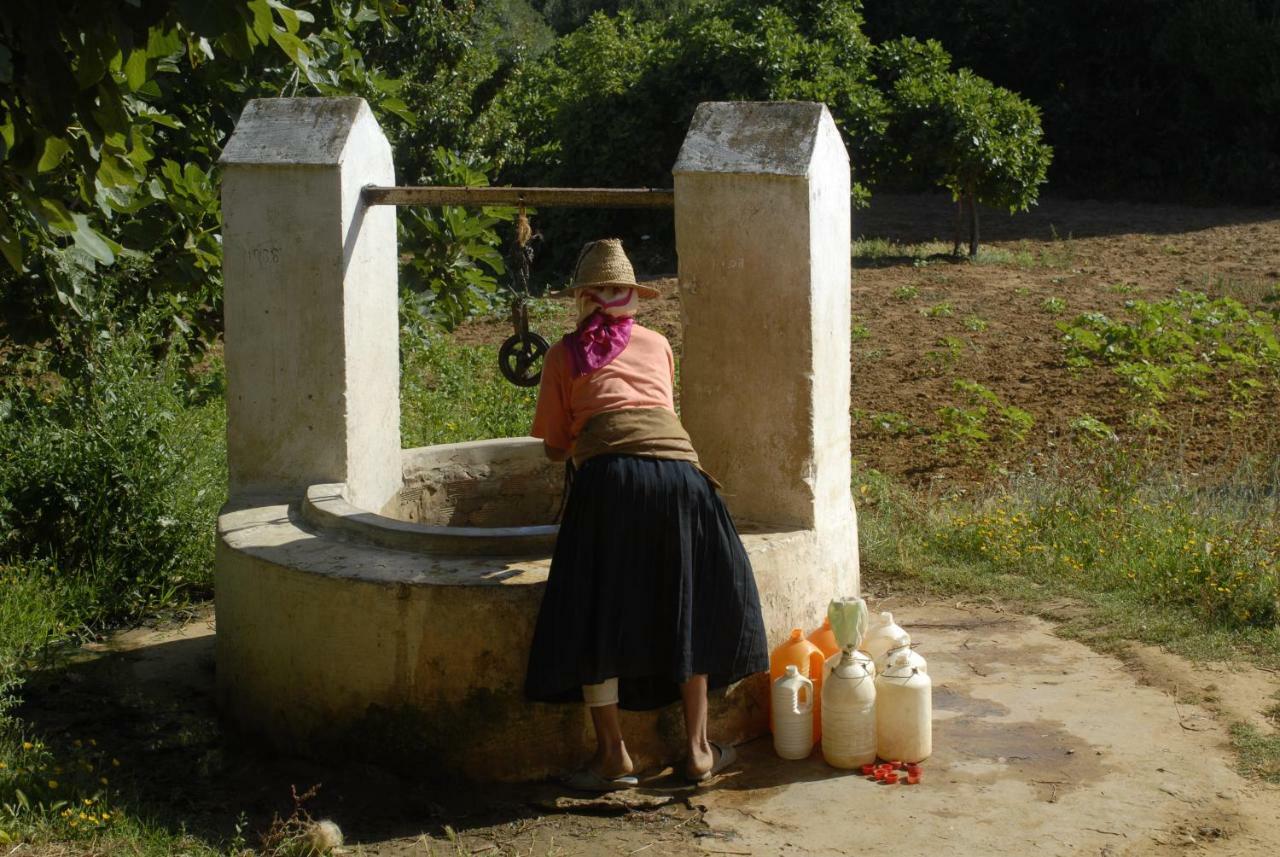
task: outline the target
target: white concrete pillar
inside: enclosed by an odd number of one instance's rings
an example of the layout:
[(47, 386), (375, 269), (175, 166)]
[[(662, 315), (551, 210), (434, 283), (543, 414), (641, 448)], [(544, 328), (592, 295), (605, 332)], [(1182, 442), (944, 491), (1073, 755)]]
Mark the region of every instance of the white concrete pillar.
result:
[(681, 387), (682, 415), (705, 467), (725, 484), (726, 499), (734, 514), (752, 522), (833, 532), (850, 557), (839, 563), (857, 575), (856, 525), (850, 488), (850, 174), (847, 154), (831, 116), (823, 104), (794, 102), (725, 102), (699, 105), (675, 166), (675, 218), (684, 329)]
[(230, 493), (295, 492), (317, 482), (347, 482), (350, 501), (363, 508), (379, 511), (400, 488), (399, 374), (396, 227), (393, 207), (366, 208), (359, 197), (364, 184), (394, 185), (391, 149), (366, 103), (360, 98), (318, 99), (257, 99), (248, 103), (221, 157), (222, 180), (229, 472)]

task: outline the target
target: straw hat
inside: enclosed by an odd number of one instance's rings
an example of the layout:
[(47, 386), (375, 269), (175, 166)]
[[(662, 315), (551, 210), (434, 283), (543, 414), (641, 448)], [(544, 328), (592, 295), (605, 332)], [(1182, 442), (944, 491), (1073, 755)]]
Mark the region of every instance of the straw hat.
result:
[(606, 287), (635, 288), (641, 297), (656, 297), (661, 293), (652, 287), (637, 283), (633, 268), (623, 248), (621, 239), (609, 238), (588, 242), (583, 248), (577, 260), (570, 284), (567, 288), (551, 293), (553, 297), (571, 297), (576, 289), (590, 287)]

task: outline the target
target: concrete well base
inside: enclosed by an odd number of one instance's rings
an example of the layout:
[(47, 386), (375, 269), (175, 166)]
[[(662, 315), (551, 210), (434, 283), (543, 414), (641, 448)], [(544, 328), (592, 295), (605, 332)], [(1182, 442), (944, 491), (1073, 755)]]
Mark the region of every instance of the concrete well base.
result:
[[(314, 529), (300, 514), (301, 498), (265, 496), (231, 502), (220, 515), (216, 567), (218, 693), (223, 711), (238, 725), (293, 753), (354, 755), (431, 777), (457, 774), (476, 781), (520, 781), (564, 772), (581, 763), (593, 747), (588, 713), (583, 706), (527, 703), (521, 692), (529, 647), (550, 559), (428, 555), (347, 540), (338, 532)], [(812, 627), (820, 620), (830, 597), (857, 592), (855, 530), (766, 532), (745, 525), (742, 538), (753, 563), (771, 643), (776, 643), (794, 626)], [(761, 735), (766, 729), (766, 676), (760, 675), (712, 696), (712, 736), (737, 742)], [(623, 724), (631, 752), (641, 768), (674, 761), (681, 755), (683, 727), (678, 704), (655, 712), (624, 713)]]

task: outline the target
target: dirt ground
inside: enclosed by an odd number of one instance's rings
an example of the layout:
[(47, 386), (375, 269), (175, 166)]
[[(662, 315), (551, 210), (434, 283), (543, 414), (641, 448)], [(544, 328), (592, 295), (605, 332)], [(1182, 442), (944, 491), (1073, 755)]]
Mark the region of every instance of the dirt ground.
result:
[[(882, 471), (917, 488), (944, 490), (954, 484), (966, 487), (1029, 464), (1050, 465), (1073, 456), (1070, 422), (1088, 413), (1129, 439), (1149, 433), (1132, 425), (1138, 406), (1115, 373), (1102, 365), (1082, 370), (1068, 367), (1058, 323), (1095, 310), (1122, 319), (1126, 301), (1164, 299), (1181, 289), (1234, 298), (1254, 309), (1272, 306), (1280, 279), (1280, 209), (1199, 208), (1048, 199), (1030, 213), (1014, 216), (988, 211), (982, 213), (984, 261), (977, 264), (949, 259), (952, 209), (944, 196), (877, 194), (869, 210), (855, 214), (855, 235), (894, 242), (885, 252), (856, 257), (853, 284), (853, 454), (861, 466)], [(1248, 452), (1280, 450), (1280, 433), (1266, 415), (1280, 410), (1280, 388), (1272, 384), (1252, 407), (1250, 419), (1231, 418), (1240, 408), (1223, 386), (1210, 385), (1206, 398), (1174, 397), (1159, 409), (1168, 426), (1149, 437), (1179, 466), (1194, 472), (1233, 467)], [(976, 381), (1036, 419), (1025, 444), (987, 444), (978, 456), (937, 448), (931, 437), (940, 427), (938, 409), (966, 401), (953, 385), (957, 379)], [(638, 319), (680, 345), (680, 312), (675, 279), (669, 274), (651, 278), (665, 297), (645, 303)], [(509, 322), (487, 319), (466, 324), (456, 333), (460, 341), (497, 343), (510, 334)], [(566, 331), (574, 321), (567, 311), (538, 320), (533, 326), (551, 340)], [(870, 415), (898, 414), (912, 429), (888, 433)], [(938, 241), (921, 260), (902, 248)], [(1045, 309), (1051, 298), (1065, 303), (1059, 311)]]
[(124, 762), (115, 780), (132, 810), (206, 837), (229, 838), (241, 812), (254, 831), (290, 810), (290, 787), (322, 786), (308, 809), (339, 824), (347, 836), (346, 853), (370, 855), (856, 854), (945, 849), (949, 854), (1142, 855), (1171, 854), (1269, 855), (1280, 853), (1280, 788), (1247, 780), (1237, 772), (1226, 734), (1229, 723), (1242, 719), (1272, 729), (1261, 711), (1280, 688), (1280, 676), (1236, 664), (1193, 665), (1147, 646), (1119, 659), (1054, 636), (1052, 624), (985, 604), (938, 604), (896, 597), (880, 600), (914, 636), (934, 683), (934, 752), (919, 786), (883, 786), (826, 766), (819, 751), (804, 762), (785, 762), (774, 756), (768, 737), (742, 746), (740, 764), (709, 786), (694, 791), (663, 771), (647, 771), (641, 788), (607, 800), (588, 799), (546, 783), (480, 788), (418, 781), (367, 766), (278, 757), (221, 729), (213, 702), (213, 619), (207, 609), (182, 628), (130, 631), (82, 651), (71, 665), (45, 674), (30, 688), (23, 715), (53, 747), (87, 735)]

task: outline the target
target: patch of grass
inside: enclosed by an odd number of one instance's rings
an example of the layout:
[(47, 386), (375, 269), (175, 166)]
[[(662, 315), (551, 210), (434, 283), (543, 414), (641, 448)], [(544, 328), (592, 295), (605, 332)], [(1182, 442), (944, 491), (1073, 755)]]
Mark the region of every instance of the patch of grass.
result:
[(1036, 267), (1036, 256), (1027, 249), (1011, 250), (990, 246), (980, 247), (977, 257), (968, 257), (970, 264), (985, 265), (1006, 265), (1023, 268), (1031, 268)]
[(401, 400), (401, 422), (404, 447), (412, 447), (502, 437), (526, 436), (530, 430), (538, 388), (519, 388), (510, 383), (498, 372), (496, 347), (485, 345), (459, 345), (437, 335), (426, 341), (407, 335), (402, 347)]
[(1240, 767), (1245, 775), (1261, 779), (1269, 783), (1280, 784), (1280, 733), (1264, 734), (1253, 725), (1245, 723), (1235, 723), (1230, 727), (1231, 745), (1240, 758)]
[(1067, 306), (1066, 302), (1062, 297), (1052, 296), (1045, 299), (1041, 302), (1041, 310), (1052, 315), (1058, 315), (1065, 312)]
[(120, 762), (102, 751), (93, 739), (67, 739), (67, 747), (52, 747), (38, 738), (24, 736), (18, 723), (11, 721), (0, 727), (0, 847), (23, 842), (37, 850), (15, 853), (44, 853), (40, 848), (49, 848), (48, 853), (129, 854), (144, 857), (181, 854), (202, 857), (240, 853), (234, 842), (226, 850), (180, 831), (173, 832), (123, 806), (112, 782)]
[(897, 300), (902, 301), (907, 301), (915, 299), (919, 296), (919, 290), (917, 286), (913, 285), (907, 285), (896, 288), (893, 293), (893, 297)]
[(944, 301), (929, 307), (923, 311), (926, 316), (932, 318), (942, 318), (951, 317), (954, 313), (954, 308), (950, 302)]
[(856, 267), (859, 262), (872, 264), (883, 263), (926, 263), (944, 257), (950, 257), (951, 246), (942, 242), (934, 241), (915, 244), (902, 244), (889, 239), (860, 237), (853, 242), (851, 252)]
[(976, 315), (970, 315), (964, 319), (963, 323), (966, 329), (972, 332), (982, 332), (987, 330), (989, 326), (989, 322), (985, 319)]
[(854, 485), (871, 486), (860, 492), (860, 538), (869, 581), (900, 587), (910, 580), (943, 594), (990, 594), (1035, 610), (1039, 604), (1068, 598), (1080, 606), (1082, 613), (1064, 622), (1063, 632), (1105, 647), (1110, 641), (1135, 640), (1162, 645), (1191, 658), (1250, 657), (1274, 669), (1280, 662), (1280, 543), (1280, 472), (1273, 467), (1241, 471), (1230, 484), (1193, 490), (1177, 477), (1157, 472), (1123, 451), (1108, 451), (1088, 474), (1028, 474), (978, 495), (927, 499), (911, 493), (878, 474), (856, 476)]
[(1227, 297), (1262, 310), (1280, 302), (1280, 281), (1271, 281), (1255, 279), (1243, 280), (1218, 275), (1207, 285), (1206, 292), (1215, 297)]

